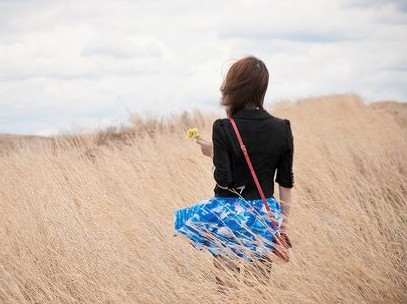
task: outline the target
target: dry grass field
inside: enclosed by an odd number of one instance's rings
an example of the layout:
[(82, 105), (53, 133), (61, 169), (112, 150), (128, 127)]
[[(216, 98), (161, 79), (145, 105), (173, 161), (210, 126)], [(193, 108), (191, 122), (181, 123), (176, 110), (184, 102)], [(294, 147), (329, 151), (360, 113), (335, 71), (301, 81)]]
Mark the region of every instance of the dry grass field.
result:
[(248, 286), (241, 277), (233, 278), (236, 288), (224, 293), (218, 293), (214, 278), (215, 274), (228, 276), (214, 268), (210, 255), (194, 250), (183, 237), (173, 237), (173, 211), (213, 196), (212, 162), (200, 154), (199, 146), (185, 138), (185, 130), (196, 126), (206, 138), (210, 138), (212, 123), (216, 116), (197, 113), (162, 122), (133, 118), (134, 127), (121, 133), (101, 132), (93, 134), (21, 141), (16, 146), (9, 142), (0, 154), (0, 303), (402, 303), (407, 303), (407, 118), (406, 105), (397, 103), (368, 105), (354, 95), (339, 95), (302, 100), (295, 103), (282, 103), (269, 110), (273, 115), (291, 120), (295, 144), (295, 184), (289, 231), (293, 244), (290, 263), (274, 262), (271, 280), (265, 285)]

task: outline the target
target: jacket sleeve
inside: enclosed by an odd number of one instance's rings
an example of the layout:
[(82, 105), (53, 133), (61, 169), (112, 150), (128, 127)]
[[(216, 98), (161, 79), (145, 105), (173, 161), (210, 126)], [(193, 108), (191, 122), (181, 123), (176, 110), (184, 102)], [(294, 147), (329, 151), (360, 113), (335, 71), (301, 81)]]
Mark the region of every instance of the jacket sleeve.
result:
[(293, 137), (291, 129), (290, 120), (284, 120), (285, 124), (286, 140), (286, 147), (285, 151), (279, 161), (277, 167), (277, 171), (276, 182), (281, 186), (287, 188), (292, 188), (294, 184), (293, 163), (293, 156), (294, 150)]
[(214, 122), (212, 131), (213, 151), (213, 163), (215, 168), (214, 173), (214, 178), (217, 184), (222, 187), (231, 187), (232, 183), (232, 178), (230, 162), (229, 155), (227, 150), (226, 133), (224, 128), (224, 124), (225, 120), (219, 119)]

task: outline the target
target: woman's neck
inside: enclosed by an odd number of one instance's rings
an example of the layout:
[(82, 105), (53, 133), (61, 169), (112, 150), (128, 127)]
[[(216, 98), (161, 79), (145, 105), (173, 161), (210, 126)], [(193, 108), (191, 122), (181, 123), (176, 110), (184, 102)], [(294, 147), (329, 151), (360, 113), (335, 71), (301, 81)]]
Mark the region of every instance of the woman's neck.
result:
[(254, 105), (249, 105), (247, 106), (243, 109), (252, 110), (258, 109), (260, 108)]

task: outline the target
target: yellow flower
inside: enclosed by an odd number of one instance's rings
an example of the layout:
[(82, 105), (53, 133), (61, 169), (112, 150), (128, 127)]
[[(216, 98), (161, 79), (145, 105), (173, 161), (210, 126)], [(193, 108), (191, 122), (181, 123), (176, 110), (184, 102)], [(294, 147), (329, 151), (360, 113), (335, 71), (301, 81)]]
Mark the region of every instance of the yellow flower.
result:
[(186, 138), (190, 138), (192, 137), (196, 139), (200, 139), (201, 137), (197, 128), (190, 128), (186, 133)]

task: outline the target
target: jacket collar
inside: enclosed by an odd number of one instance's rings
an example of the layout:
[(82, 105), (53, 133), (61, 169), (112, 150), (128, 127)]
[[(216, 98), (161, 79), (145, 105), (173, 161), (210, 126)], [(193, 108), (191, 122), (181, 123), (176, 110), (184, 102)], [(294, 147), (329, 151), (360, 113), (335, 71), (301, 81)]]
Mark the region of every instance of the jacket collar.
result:
[(242, 109), (237, 112), (232, 116), (233, 118), (244, 119), (265, 119), (273, 117), (265, 110), (263, 109)]

